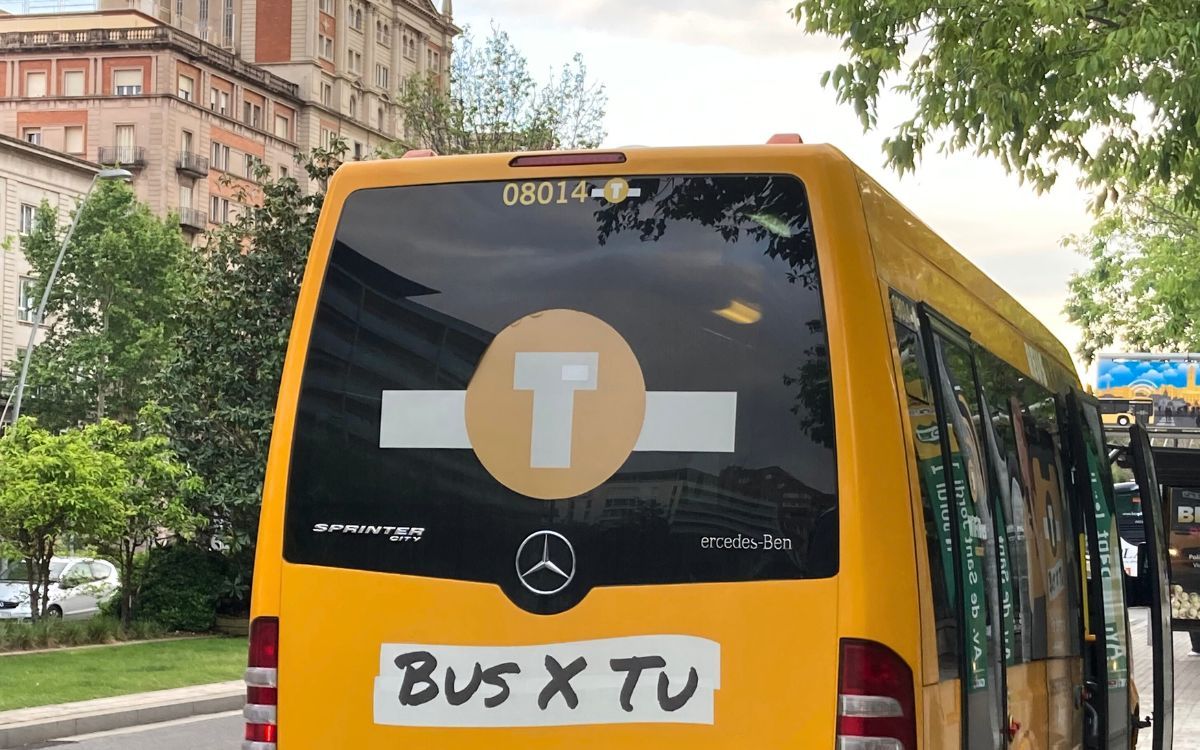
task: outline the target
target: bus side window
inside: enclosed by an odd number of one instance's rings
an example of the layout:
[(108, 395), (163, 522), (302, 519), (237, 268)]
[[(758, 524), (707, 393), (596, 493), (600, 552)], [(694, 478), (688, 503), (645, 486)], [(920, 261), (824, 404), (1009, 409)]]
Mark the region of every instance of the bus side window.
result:
[(973, 748), (999, 746), (1004, 722), (1005, 702), (1003, 660), (1005, 636), (1000, 603), (1001, 596), (1000, 553), (995, 534), (981, 438), (979, 432), (977, 389), (970, 354), (965, 348), (938, 332), (933, 336), (939, 370), (936, 377), (941, 397), (941, 425), (946, 430), (950, 451), (955, 503), (960, 521), (958, 527), (965, 636), (964, 640), (966, 673), (964, 700), (966, 711), (966, 745)]
[(934, 611), (940, 680), (953, 680), (959, 677), (960, 638), (954, 602), (955, 581), (951, 519), (953, 514), (948, 499), (937, 418), (932, 397), (932, 388), (926, 369), (926, 360), (920, 337), (915, 331), (897, 321), (896, 334), (913, 436), (921, 496)]
[(1026, 474), (1029, 493), (1025, 499), (1027, 512), (1035, 529), (1036, 552), (1040, 565), (1033, 575), (1040, 573), (1042, 598), (1036, 596), (1038, 586), (1033, 582), (1035, 621), (1032, 634), (1034, 659), (1078, 656), (1081, 652), (1079, 628), (1075, 624), (1081, 621), (1081, 596), (1078, 577), (1078, 554), (1074, 524), (1066, 503), (1064, 465), (1061, 461), (1063, 440), (1059, 430), (1057, 403), (1052, 393), (1026, 377), (1022, 383), (1020, 398), (1013, 398), (1014, 433), (1022, 471)]
[(1044, 634), (1045, 590), (1039, 573), (1041, 566), (1036, 545), (1038, 533), (1026, 505), (1031, 493), (1027, 472), (1023, 469), (1014, 426), (1020, 423), (1020, 372), (985, 350), (976, 349), (976, 360), (986, 412), (983, 430), (987, 437), (987, 447), (996, 517), (1007, 544), (1011, 583), (1013, 636), (1007, 662), (1011, 665), (1034, 660), (1034, 633), (1039, 630)]

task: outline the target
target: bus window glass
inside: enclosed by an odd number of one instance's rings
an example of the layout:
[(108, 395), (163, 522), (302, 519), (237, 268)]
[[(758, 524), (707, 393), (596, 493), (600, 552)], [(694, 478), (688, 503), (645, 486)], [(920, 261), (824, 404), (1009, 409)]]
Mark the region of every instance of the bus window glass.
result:
[(1044, 612), (1044, 589), (1039, 585), (1035, 593), (1033, 585), (1039, 577), (1030, 573), (1040, 569), (1034, 542), (1037, 532), (1026, 509), (1026, 499), (1030, 494), (1016, 445), (1014, 410), (1020, 407), (1015, 395), (1020, 393), (1021, 375), (1017, 370), (985, 350), (977, 349), (976, 358), (987, 413), (984, 422), (997, 522), (1003, 527), (1010, 566), (1013, 635), (1008, 663), (1024, 663), (1033, 660), (1033, 634), (1035, 619), (1035, 594)]
[(898, 322), (896, 333), (906, 391), (920, 486), (935, 623), (940, 678), (944, 680), (959, 678), (959, 632), (954, 604), (956, 587), (955, 582), (951, 500), (946, 481), (936, 413), (925, 365), (926, 361), (919, 334)]
[[(1062, 442), (1055, 399), (1052, 393), (1030, 379), (1023, 379), (1021, 398), (1013, 400), (1014, 433), (1021, 469), (1026, 477), (1026, 509), (1035, 530), (1035, 554), (1040, 563), (1031, 574), (1035, 622), (1031, 629), (1034, 659), (1078, 656), (1081, 652), (1079, 624), (1081, 618), (1076, 532), (1066, 502), (1062, 454)], [(1039, 605), (1037, 579), (1039, 575), (1045, 605)]]
[(959, 520), (960, 579), (963, 584), (962, 601), (965, 623), (964, 643), (967, 678), (965, 687), (967, 715), (966, 745), (970, 747), (999, 747), (1004, 698), (1000, 672), (1003, 637), (1000, 631), (998, 559), (991, 517), (982, 446), (977, 429), (977, 390), (968, 352), (937, 335), (936, 342), (940, 372), (939, 379), (944, 413), (941, 427), (946, 430), (950, 445), (955, 504)]
[[(558, 180), (535, 183), (464, 183), (360, 190), (348, 196), (338, 225), (305, 360), (288, 486), (284, 555), (292, 562), (498, 584), (519, 605), (547, 612), (566, 609), (593, 587), (829, 577), (838, 569), (833, 412), (825, 325), (813, 235), (804, 185), (792, 177), (722, 175), (608, 180)], [(631, 449), (614, 473), (591, 489), (550, 501), (524, 494), (499, 481), (477, 454), (471, 419), (488, 419), (494, 402), (471, 406), (481, 361), (500, 332), (543, 311), (576, 311), (597, 320), (627, 344), (648, 394), (737, 394), (735, 419), (727, 449)], [(384, 392), (402, 404), (404, 391), (464, 393), (470, 443), (450, 450), (431, 438), (429, 446), (381, 447)], [(580, 563), (567, 592), (539, 597), (525, 591), (513, 570), (513, 553), (531, 533), (549, 527), (568, 538)], [(589, 378), (588, 364), (565, 364), (561, 382)], [(419, 542), (394, 542), (398, 529), (421, 529)], [(511, 372), (499, 391), (526, 389)], [(616, 371), (598, 354), (600, 379)], [(584, 442), (585, 415), (570, 434)], [(559, 461), (553, 444), (545, 443), (545, 461)], [(526, 470), (533, 465), (533, 447), (525, 447)], [(562, 347), (576, 346), (567, 326)], [(592, 403), (583, 391), (573, 403)]]
[(1108, 727), (1110, 739), (1128, 737), (1129, 697), (1128, 634), (1120, 543), (1111, 476), (1106, 456), (1103, 429), (1098, 410), (1085, 402), (1082, 406), (1084, 452), (1088, 473), (1087, 479), (1094, 508), (1095, 537), (1099, 560), (1089, 560), (1090, 578), (1098, 577), (1104, 621), (1109, 705)]

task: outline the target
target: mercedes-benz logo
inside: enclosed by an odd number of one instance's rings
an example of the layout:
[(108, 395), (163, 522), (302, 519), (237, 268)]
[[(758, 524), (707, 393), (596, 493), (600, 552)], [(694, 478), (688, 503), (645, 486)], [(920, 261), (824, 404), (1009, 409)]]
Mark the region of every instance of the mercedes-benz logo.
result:
[(570, 543), (563, 535), (551, 530), (542, 530), (530, 534), (519, 546), (516, 555), (516, 570), (518, 578), (524, 587), (537, 595), (552, 595), (564, 589), (574, 579), (576, 562), (574, 550)]

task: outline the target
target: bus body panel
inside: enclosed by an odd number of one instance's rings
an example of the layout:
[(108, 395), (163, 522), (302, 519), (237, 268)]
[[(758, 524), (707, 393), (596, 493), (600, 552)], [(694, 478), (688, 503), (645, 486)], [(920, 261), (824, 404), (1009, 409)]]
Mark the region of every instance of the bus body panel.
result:
[[(814, 616), (814, 602), (835, 609), (836, 584), (830, 579), (766, 584), (705, 584), (669, 587), (647, 586), (595, 590), (568, 612), (550, 618), (515, 608), (495, 586), (394, 575), (381, 585), (379, 574), (288, 565), (284, 569), (284, 606), (281, 614), (280, 747), (405, 746), (467, 749), (485, 747), (659, 748), (663, 747), (736, 748), (748, 736), (769, 737), (780, 746), (807, 746), (814, 736), (832, 740), (836, 682), (836, 628), (832, 617)], [(714, 725), (644, 724), (514, 728), (448, 729), (376, 726), (371, 718), (373, 679), (379, 671), (379, 644), (396, 642), (473, 645), (538, 645), (649, 634), (684, 634), (709, 638), (721, 644), (721, 679)], [(633, 700), (654, 700), (653, 681), (644, 678)], [(300, 589), (323, 593), (318, 597), (289, 594)], [(478, 613), (467, 618), (451, 615), (463, 612)]]

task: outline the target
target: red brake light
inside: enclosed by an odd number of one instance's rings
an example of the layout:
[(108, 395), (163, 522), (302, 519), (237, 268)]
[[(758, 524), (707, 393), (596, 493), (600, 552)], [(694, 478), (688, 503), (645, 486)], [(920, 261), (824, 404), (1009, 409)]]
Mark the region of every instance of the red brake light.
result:
[(274, 617), (260, 617), (253, 620), (250, 627), (248, 667), (245, 676), (247, 687), (247, 701), (242, 713), (246, 719), (245, 732), (246, 746), (256, 750), (274, 750), (277, 742), (278, 665), (279, 621)]
[(519, 156), (513, 158), (510, 162), (510, 167), (536, 167), (618, 163), (623, 163), (627, 160), (625, 154), (620, 152), (586, 152), (582, 153), (565, 153)]
[(279, 623), (277, 618), (269, 617), (259, 617), (254, 620), (250, 629), (248, 666), (253, 667), (278, 668), (278, 651)]
[(841, 643), (837, 727), (838, 747), (844, 750), (916, 750), (916, 724), (914, 690), (912, 670), (902, 658), (888, 647), (872, 641), (843, 639)]

